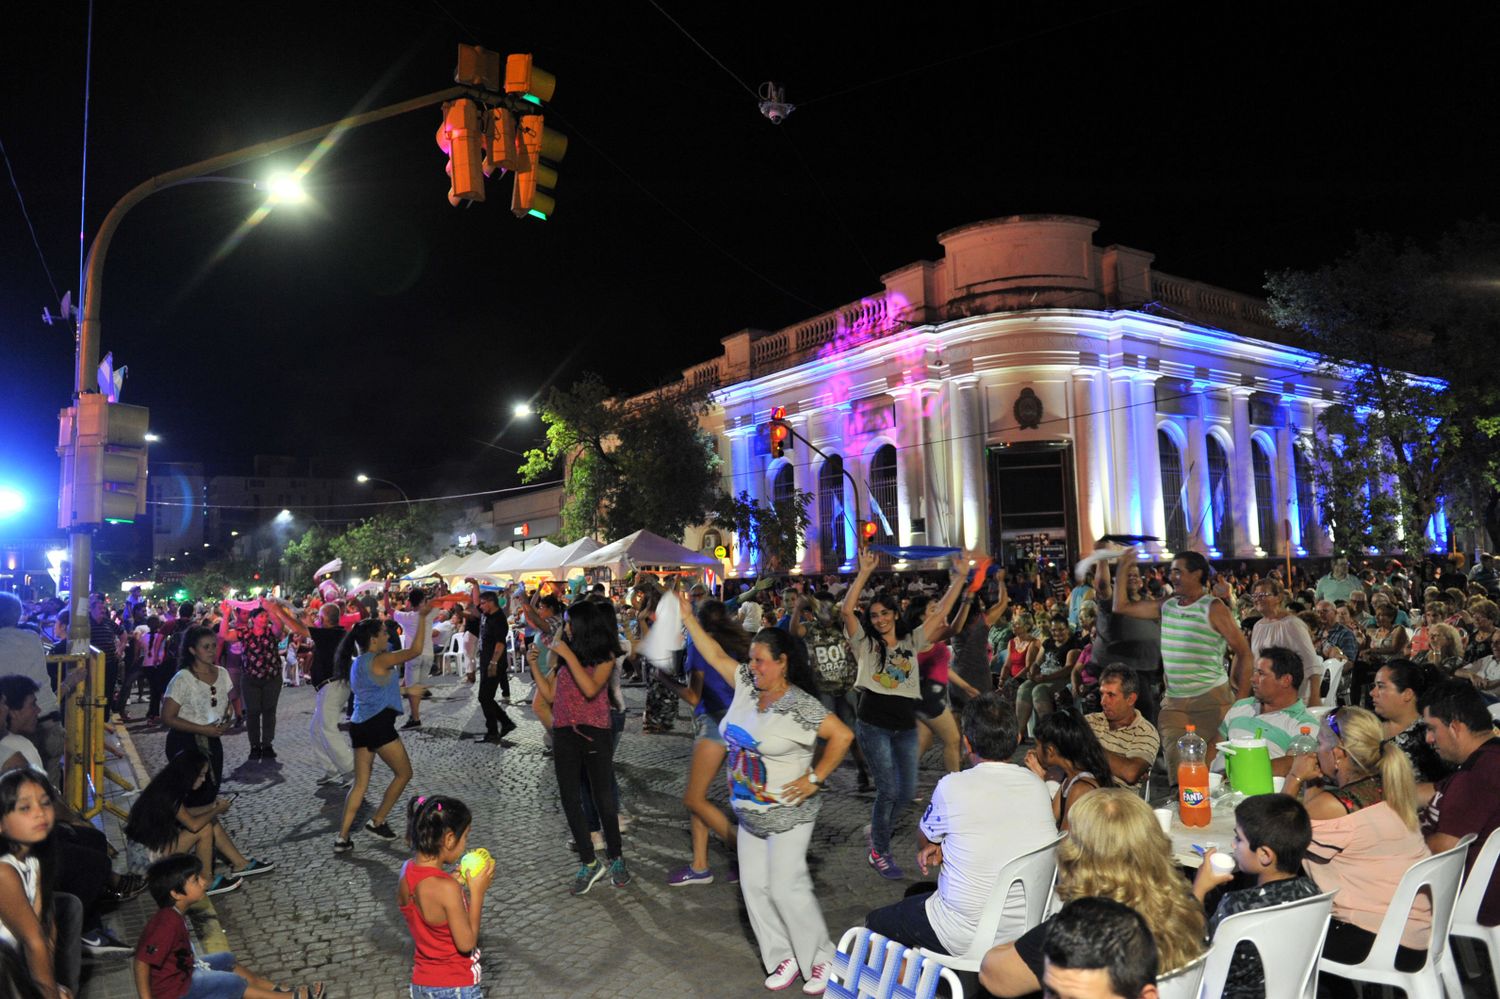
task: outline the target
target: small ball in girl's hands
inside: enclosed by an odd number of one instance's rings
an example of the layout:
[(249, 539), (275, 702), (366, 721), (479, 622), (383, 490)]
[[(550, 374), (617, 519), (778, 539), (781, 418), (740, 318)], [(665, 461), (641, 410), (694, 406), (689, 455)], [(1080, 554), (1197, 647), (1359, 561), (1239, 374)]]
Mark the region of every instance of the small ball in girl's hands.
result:
[(493, 865), (494, 861), (492, 856), (487, 849), (479, 848), (465, 853), (459, 863), (459, 869), (461, 880), (465, 882), (481, 873), (488, 867)]

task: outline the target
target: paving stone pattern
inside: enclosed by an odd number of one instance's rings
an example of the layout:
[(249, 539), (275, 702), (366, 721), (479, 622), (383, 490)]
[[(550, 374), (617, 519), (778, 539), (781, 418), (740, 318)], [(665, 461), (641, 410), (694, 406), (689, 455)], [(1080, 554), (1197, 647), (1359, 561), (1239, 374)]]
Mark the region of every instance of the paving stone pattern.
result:
[[(469, 846), (490, 848), (499, 866), (483, 912), (481, 943), (486, 996), (762, 996), (764, 975), (738, 890), (723, 879), (728, 867), (716, 841), (710, 848), (717, 879), (711, 886), (667, 887), (665, 875), (690, 859), (687, 816), (680, 803), (691, 749), (691, 725), (684, 706), (674, 733), (647, 736), (639, 730), (643, 690), (625, 689), (632, 712), (616, 756), (623, 808), (637, 820), (624, 839), (624, 854), (635, 881), (619, 890), (606, 880), (580, 899), (567, 892), (578, 859), (570, 852), (551, 759), (542, 755), (542, 729), (527, 708), (510, 709), (520, 723), (512, 749), (460, 740), (483, 730), (472, 687), (443, 676), (422, 708), (424, 728), (401, 733), (415, 770), (408, 794), (441, 792), (461, 798), (475, 814)], [(407, 854), (401, 840), (387, 844), (360, 828), (386, 785), (389, 772), (378, 761), (350, 854), (334, 855), (332, 847), (344, 791), (314, 785), (321, 772), (308, 755), (312, 689), (285, 689), (278, 708), (277, 761), (250, 763), (244, 734), (226, 737), (226, 789), (240, 793), (225, 822), (243, 853), (276, 862), (276, 872), (247, 881), (243, 889), (211, 900), (232, 948), (245, 965), (283, 982), (326, 980), (334, 997), (405, 997), (410, 973), (411, 939), (394, 901), (397, 870)], [(832, 777), (808, 858), (833, 941), (871, 908), (898, 899), (910, 882), (886, 882), (865, 863), (863, 827), (869, 822), (870, 795), (856, 794), (852, 760)], [(130, 998), (128, 960), (96, 966), (83, 999)], [(144, 894), (108, 920), (131, 943), (153, 907)], [(130, 732), (148, 770), (155, 772), (163, 763), (164, 734), (133, 725)], [(918, 805), (897, 827), (898, 860), (915, 852), (914, 821)], [(924, 758), (919, 793), (925, 795), (940, 775), (936, 751)], [(404, 820), (405, 798), (390, 819), (399, 833)], [(724, 782), (718, 779), (711, 794), (724, 802)], [(143, 869), (144, 857), (131, 857), (135, 870)]]

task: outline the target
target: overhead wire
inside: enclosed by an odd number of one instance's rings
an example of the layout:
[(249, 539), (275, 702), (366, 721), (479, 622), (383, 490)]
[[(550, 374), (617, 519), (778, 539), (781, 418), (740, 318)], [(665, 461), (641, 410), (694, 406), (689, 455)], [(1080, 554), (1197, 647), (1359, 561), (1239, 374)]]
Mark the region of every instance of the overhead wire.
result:
[(3, 159), (24, 220), (29, 231), (43, 270), (54, 296), (54, 301), (60, 301), (61, 296), (41, 247), (12, 166), (2, 140), (0, 140), (0, 155)]
[[(406, 506), (514, 493), (538, 489), (542, 487), (561, 484), (561, 479), (512, 487), (430, 497), (422, 497), (385, 501), (371, 501), (356, 503), (295, 504), (292, 508), (300, 510), (347, 509), (367, 507)], [(146, 505), (179, 508), (233, 510), (280, 510), (289, 508), (286, 503), (268, 505), (254, 504), (221, 504), (159, 500), (148, 500)]]

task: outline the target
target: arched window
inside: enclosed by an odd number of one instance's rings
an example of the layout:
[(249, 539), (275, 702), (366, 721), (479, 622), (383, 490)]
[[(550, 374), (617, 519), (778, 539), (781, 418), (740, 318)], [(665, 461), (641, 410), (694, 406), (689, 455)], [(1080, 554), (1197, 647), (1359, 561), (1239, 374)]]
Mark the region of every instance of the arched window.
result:
[(1208, 483), (1210, 494), (1208, 507), (1213, 530), (1215, 548), (1225, 555), (1231, 554), (1235, 548), (1234, 529), (1231, 512), (1232, 504), (1229, 463), (1224, 446), (1215, 435), (1209, 434), (1206, 441), (1208, 469)]
[(790, 464), (783, 464), (777, 472), (773, 480), (772, 497), (772, 503), (790, 502), (794, 497), (795, 489), (795, 478), (793, 469)]
[(825, 461), (819, 472), (818, 499), (819, 550), (822, 570), (833, 571), (845, 560), (845, 522), (843, 466), (841, 457), (836, 455)]
[(1163, 430), (1158, 430), (1158, 444), (1162, 494), (1166, 517), (1167, 547), (1175, 552), (1186, 550), (1188, 533), (1185, 513), (1186, 499), (1183, 487), (1183, 473), (1181, 453), (1171, 435)]
[(1251, 445), (1252, 467), (1257, 508), (1260, 547), (1268, 554), (1277, 554), (1277, 513), (1274, 502), (1274, 488), (1271, 458), (1264, 444), (1257, 438), (1252, 438)]
[(1293, 465), (1296, 482), (1296, 491), (1301, 531), (1301, 544), (1310, 550), (1319, 530), (1314, 488), (1312, 463), (1301, 447), (1293, 446)]
[[(878, 449), (871, 460), (869, 485), (874, 502), (870, 513), (876, 524), (875, 544), (896, 544), (896, 539), (886, 529), (886, 522), (895, 530), (897, 515), (897, 457), (895, 446), (887, 444)], [(877, 505), (884, 514), (884, 520), (873, 509)]]

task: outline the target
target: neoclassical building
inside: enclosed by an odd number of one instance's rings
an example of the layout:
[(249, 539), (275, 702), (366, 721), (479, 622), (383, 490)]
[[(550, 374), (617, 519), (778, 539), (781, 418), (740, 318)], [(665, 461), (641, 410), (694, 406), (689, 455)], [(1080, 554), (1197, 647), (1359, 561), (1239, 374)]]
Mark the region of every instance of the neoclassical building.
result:
[[(779, 331), (744, 330), (724, 339), (722, 355), (683, 373), (689, 383), (716, 386), (708, 428), (718, 436), (729, 488), (768, 500), (801, 489), (817, 497), (800, 569), (809, 573), (849, 566), (858, 520), (875, 519), (879, 541), (981, 548), (1009, 558), (1025, 550), (1068, 561), (1106, 534), (1154, 535), (1153, 555), (1194, 548), (1216, 559), (1321, 554), (1329, 551), (1306, 459), (1296, 443), (1341, 388), (1272, 324), (1261, 300), (1153, 270), (1153, 254), (1124, 246), (1095, 246), (1093, 220), (1061, 215), (1024, 215), (979, 222), (940, 234), (941, 259), (915, 262), (883, 276), (884, 291)], [(780, 405), (801, 440), (781, 458), (771, 458), (766, 421)], [(734, 572), (753, 571), (753, 546), (736, 545)]]

